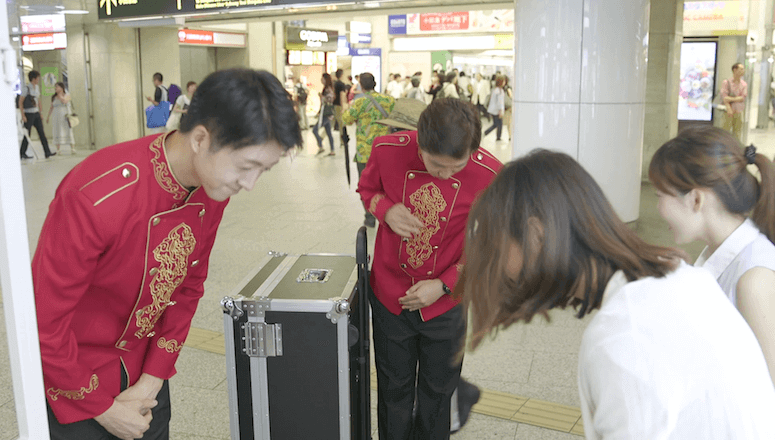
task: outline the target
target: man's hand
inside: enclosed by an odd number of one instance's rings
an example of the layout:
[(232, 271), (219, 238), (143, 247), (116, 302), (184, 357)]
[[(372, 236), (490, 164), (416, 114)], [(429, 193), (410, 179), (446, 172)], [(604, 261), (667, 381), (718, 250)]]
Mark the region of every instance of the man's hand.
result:
[(412, 234), (418, 234), (424, 226), (423, 222), (413, 215), (405, 205), (398, 203), (390, 208), (386, 213), (385, 218), (386, 222), (394, 232), (403, 237), (411, 238)]
[[(145, 373), (143, 373), (136, 383), (119, 394), (116, 398), (116, 400), (121, 402), (138, 401), (151, 401), (155, 399), (163, 385), (163, 380)], [(153, 407), (149, 407), (145, 408), (141, 408), (140, 413), (144, 415), (144, 414)]]
[[(155, 407), (157, 403), (156, 400), (132, 400), (123, 402), (116, 399), (111, 407), (105, 412), (94, 419), (107, 430), (107, 431), (123, 440), (130, 440), (141, 438), (145, 432), (149, 429), (152, 418), (152, 413), (147, 409)], [(146, 408), (146, 414), (142, 416), (141, 411)]]
[(152, 98), (148, 96), (145, 98), (150, 102), (154, 102)]
[(407, 291), (405, 296), (399, 299), (399, 303), (402, 304), (403, 309), (413, 311), (426, 307), (434, 303), (445, 293), (443, 289), (443, 282), (437, 278), (432, 280), (424, 280), (419, 282), (413, 286)]

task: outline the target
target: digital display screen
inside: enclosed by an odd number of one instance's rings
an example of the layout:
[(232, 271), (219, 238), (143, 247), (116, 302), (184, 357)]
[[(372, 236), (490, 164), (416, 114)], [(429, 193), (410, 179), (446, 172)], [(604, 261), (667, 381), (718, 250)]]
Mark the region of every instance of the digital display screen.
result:
[(715, 86), (715, 77), (717, 46), (717, 42), (683, 42), (681, 50), (679, 98), (677, 115), (679, 120), (705, 121), (711, 121), (713, 114), (713, 102)]

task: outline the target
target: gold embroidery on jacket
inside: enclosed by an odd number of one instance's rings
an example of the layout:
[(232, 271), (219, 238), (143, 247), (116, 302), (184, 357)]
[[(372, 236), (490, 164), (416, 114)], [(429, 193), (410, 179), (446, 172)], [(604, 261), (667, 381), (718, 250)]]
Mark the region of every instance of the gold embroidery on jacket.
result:
[(379, 202), (383, 200), (386, 197), (382, 194), (376, 194), (372, 199), (370, 203), (369, 212), (376, 215), (376, 212)]
[(439, 214), (446, 209), (447, 204), (443, 197), (440, 189), (433, 183), (429, 183), (422, 186), (410, 196), (410, 203), (415, 208), (413, 214), (423, 222), (425, 226), (421, 228), (419, 234), (414, 235), (408, 242), (406, 247), (408, 256), (408, 261), (411, 266), (416, 269), (423, 265), (425, 261), (429, 259), (432, 253), (432, 247), (430, 243), (431, 238), (440, 230)]
[(181, 350), (182, 346), (174, 339), (167, 340), (163, 337), (160, 337), (157, 343), (158, 348), (164, 349), (171, 354)]
[(166, 191), (173, 195), (174, 200), (183, 200), (189, 195), (188, 191), (181, 187), (172, 176), (167, 164), (166, 160), (160, 160), (162, 155), (164, 136), (159, 136), (149, 147), (155, 156), (151, 160), (153, 167), (155, 177), (159, 185)]
[(98, 388), (99, 384), (99, 380), (97, 375), (93, 374), (90, 379), (89, 388), (81, 387), (80, 390), (75, 391), (50, 388), (46, 390), (52, 401), (56, 401), (58, 398), (58, 396), (63, 396), (69, 399), (74, 400), (84, 400), (84, 395), (92, 392)]
[(135, 312), (137, 317), (136, 324), (138, 328), (134, 335), (142, 339), (154, 326), (164, 311), (170, 304), (170, 300), (173, 293), (184, 280), (187, 273), (188, 257), (194, 250), (196, 240), (190, 227), (183, 222), (174, 229), (167, 236), (153, 251), (154, 258), (159, 264), (158, 271), (151, 281), (149, 286), (152, 299), (152, 303)]

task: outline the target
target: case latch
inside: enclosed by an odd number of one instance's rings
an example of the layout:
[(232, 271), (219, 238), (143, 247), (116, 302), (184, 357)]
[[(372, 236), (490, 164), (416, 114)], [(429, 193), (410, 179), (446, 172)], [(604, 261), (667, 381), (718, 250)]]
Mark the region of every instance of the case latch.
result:
[(282, 356), (282, 328), (280, 323), (269, 324), (258, 322), (248, 322), (242, 325), (243, 333), (243, 344), (244, 342), (243, 352), (250, 357), (275, 357)]

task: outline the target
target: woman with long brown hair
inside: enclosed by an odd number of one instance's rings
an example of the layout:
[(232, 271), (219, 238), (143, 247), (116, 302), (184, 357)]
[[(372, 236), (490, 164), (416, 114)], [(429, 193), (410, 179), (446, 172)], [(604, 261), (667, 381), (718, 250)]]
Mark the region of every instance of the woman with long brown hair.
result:
[[(754, 146), (743, 148), (731, 133), (715, 127), (701, 127), (684, 130), (675, 138), (664, 144), (656, 153), (650, 165), (649, 176), (657, 190), (659, 212), (673, 231), (676, 243), (680, 244), (700, 240), (707, 244), (694, 265), (709, 270), (751, 327), (761, 346), (768, 364), (771, 377), (775, 380), (775, 243), (775, 170), (771, 161), (762, 154), (757, 154)], [(755, 165), (761, 176), (761, 183), (748, 170), (748, 165)]]
[(317, 132), (320, 127), (324, 127), (330, 143), (330, 151), (329, 156), (335, 156), (334, 141), (332, 131), (332, 122), (334, 118), (334, 87), (330, 74), (324, 73), (321, 78), (321, 82), (323, 86), (323, 90), (320, 94), (320, 100), (321, 104), (318, 116), (318, 120), (312, 130), (317, 142), (319, 149), (317, 154), (321, 154), (325, 152), (322, 143), (322, 136)]
[(579, 391), (587, 439), (629, 438), (646, 439), (729, 439), (732, 432), (737, 439), (775, 439), (775, 426), (769, 421), (775, 411), (775, 393), (758, 341), (707, 271), (684, 264), (682, 251), (647, 244), (617, 217), (598, 184), (577, 162), (565, 154), (539, 150), (508, 164), (477, 202), (470, 215), (463, 273), (456, 290), (470, 311), (474, 349), (489, 333), (518, 321), (529, 321), (536, 315), (545, 315), (551, 308), (577, 307), (579, 318), (599, 308), (586, 328), (579, 353)]

